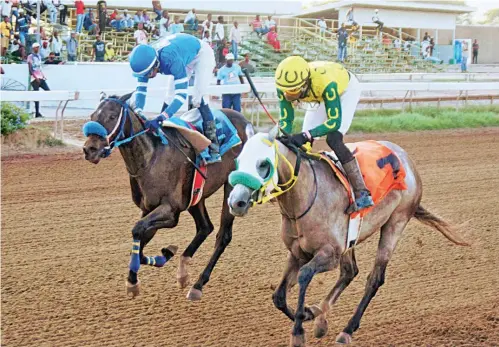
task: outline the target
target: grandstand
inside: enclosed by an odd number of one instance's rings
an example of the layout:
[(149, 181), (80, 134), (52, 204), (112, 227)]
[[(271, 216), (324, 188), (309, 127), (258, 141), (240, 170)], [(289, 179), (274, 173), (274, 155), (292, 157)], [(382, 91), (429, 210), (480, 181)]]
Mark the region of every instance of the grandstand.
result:
[[(242, 38), (239, 54), (251, 53), (251, 59), (256, 66), (257, 76), (271, 76), (278, 63), (286, 56), (290, 54), (302, 55), (308, 60), (336, 60), (338, 43), (335, 36), (338, 26), (334, 19), (330, 21), (329, 29), (326, 35), (320, 35), (317, 19), (297, 18), (287, 16), (275, 17), (281, 48), (280, 52), (275, 52), (272, 46), (267, 43), (265, 34), (261, 39), (253, 32), (249, 24), (254, 19), (254, 15), (228, 14), (223, 14), (227, 34), (234, 20), (238, 20)], [(348, 57), (345, 64), (348, 68), (357, 73), (427, 72), (441, 71), (442, 67), (423, 60), (419, 53), (419, 47), (417, 42), (412, 41), (409, 33), (402, 38), (392, 35), (398, 30), (386, 26), (381, 33), (377, 31), (374, 24), (369, 23), (356, 29), (349, 25), (347, 28), (351, 35), (348, 47)], [(108, 26), (102, 37), (103, 41), (112, 43), (116, 56), (115, 61), (124, 61), (135, 45), (133, 30), (119, 32)], [(75, 8), (69, 8), (68, 21), (69, 26), (53, 25), (49, 23), (46, 12), (42, 15), (41, 26), (49, 37), (54, 30), (60, 31), (62, 37), (68, 37), (70, 32), (76, 27), (76, 17)], [(90, 61), (95, 36), (84, 32), (78, 36), (79, 46), (78, 61)], [(170, 11), (170, 17), (179, 16), (182, 23), (188, 11)], [(399, 40), (399, 47), (407, 47), (412, 45), (412, 49), (405, 49), (395, 48), (393, 44), (394, 40)], [(197, 14), (200, 23), (206, 18), (207, 12)], [(143, 8), (128, 7), (128, 13), (132, 13)], [(149, 8), (148, 13), (149, 17), (153, 18), (157, 16)], [(201, 32), (191, 32), (186, 32), (200, 37)], [(120, 7), (116, 8), (120, 16), (124, 9)], [(108, 7), (107, 11), (109, 15), (115, 8)], [(214, 18), (220, 13), (216, 12)]]

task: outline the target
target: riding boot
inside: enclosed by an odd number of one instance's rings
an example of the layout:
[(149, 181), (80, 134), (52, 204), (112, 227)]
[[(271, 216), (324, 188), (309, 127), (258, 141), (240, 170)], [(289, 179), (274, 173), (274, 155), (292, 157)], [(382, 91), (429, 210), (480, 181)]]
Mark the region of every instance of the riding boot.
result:
[(353, 188), (355, 197), (355, 202), (347, 209), (347, 213), (351, 213), (357, 211), (373, 206), (374, 204), (373, 200), (369, 191), (366, 186), (356, 158), (354, 156), (354, 159), (343, 165), (344, 169)]
[(210, 159), (206, 161), (207, 164), (219, 162), (221, 161), (220, 149), (218, 139), (216, 132), (216, 124), (210, 109), (203, 101), (199, 107), (199, 110), (202, 116), (203, 120), (203, 128), (204, 134), (211, 142), (210, 147), (209, 145), (210, 151)]
[(160, 113), (162, 113), (166, 111), (166, 109), (170, 106), (165, 102), (164, 102)]

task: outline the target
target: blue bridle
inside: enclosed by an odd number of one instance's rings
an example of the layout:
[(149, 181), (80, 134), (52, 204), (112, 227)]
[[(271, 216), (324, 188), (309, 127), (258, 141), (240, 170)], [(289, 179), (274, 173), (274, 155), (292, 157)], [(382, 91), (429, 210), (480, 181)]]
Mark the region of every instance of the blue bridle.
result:
[[(84, 124), (82, 130), (85, 137), (94, 134), (106, 139), (108, 144), (105, 148), (102, 157), (105, 158), (109, 156), (114, 148), (118, 147), (129, 142), (135, 138), (144, 134), (150, 130), (148, 129), (144, 129), (134, 134), (133, 124), (131, 127), (130, 134), (128, 138), (124, 133), (125, 124), (129, 118), (131, 125), (130, 112), (130, 107), (126, 102), (116, 98), (107, 98), (102, 101), (113, 101), (121, 106), (121, 113), (117, 123), (113, 130), (109, 133), (103, 125), (95, 121), (90, 121)], [(139, 119), (144, 124), (147, 120), (139, 114)]]

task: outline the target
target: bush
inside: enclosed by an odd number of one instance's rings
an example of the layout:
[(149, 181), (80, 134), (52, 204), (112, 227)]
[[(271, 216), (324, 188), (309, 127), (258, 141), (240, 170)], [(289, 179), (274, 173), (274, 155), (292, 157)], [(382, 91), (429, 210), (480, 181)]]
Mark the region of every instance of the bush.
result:
[(26, 125), (29, 118), (29, 114), (24, 110), (10, 103), (2, 102), (0, 107), (1, 113), (1, 135), (7, 135), (13, 133), (17, 130), (25, 128)]

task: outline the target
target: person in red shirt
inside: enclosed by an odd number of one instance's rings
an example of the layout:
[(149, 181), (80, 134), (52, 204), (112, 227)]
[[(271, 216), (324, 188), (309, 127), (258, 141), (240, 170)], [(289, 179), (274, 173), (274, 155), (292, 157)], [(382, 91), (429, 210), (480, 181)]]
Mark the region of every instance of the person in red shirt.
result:
[(278, 40), (277, 33), (277, 27), (273, 26), (270, 30), (270, 31), (267, 35), (267, 40), (269, 44), (273, 46), (273, 47), (276, 52), (280, 52), (281, 47), (280, 45), (280, 41)]
[(84, 4), (82, 0), (76, 0), (75, 3), (77, 18), (76, 31), (77, 33), (81, 33), (83, 27), (83, 23), (85, 14), (84, 12), (85, 8)]
[(253, 27), (253, 31), (257, 33), (260, 36), (266, 33), (265, 29), (262, 27), (262, 23), (259, 15), (256, 15), (256, 18), (249, 25)]

